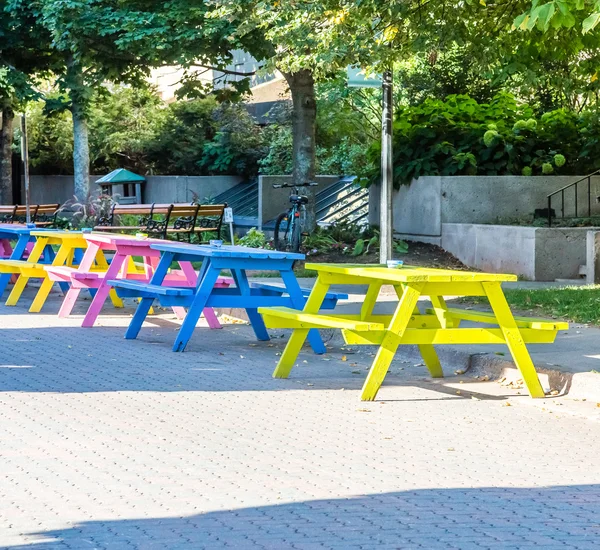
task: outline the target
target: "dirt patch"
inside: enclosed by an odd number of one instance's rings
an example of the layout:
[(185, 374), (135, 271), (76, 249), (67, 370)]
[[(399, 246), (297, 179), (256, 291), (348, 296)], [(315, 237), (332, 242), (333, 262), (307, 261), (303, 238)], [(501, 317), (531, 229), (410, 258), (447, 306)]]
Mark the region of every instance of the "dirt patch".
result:
[[(394, 254), (394, 259), (402, 260), (407, 265), (444, 269), (478, 271), (465, 265), (452, 255), (440, 247), (432, 244), (408, 241), (409, 249), (406, 254)], [(306, 261), (297, 261), (293, 269), (299, 277), (305, 277), (316, 276), (316, 272), (306, 270), (305, 263), (338, 263), (361, 264), (379, 264), (378, 252), (355, 256), (344, 254), (339, 251), (333, 251), (326, 253), (312, 254), (308, 252)], [(276, 272), (247, 271), (249, 276), (279, 276)]]
[[(405, 254), (394, 254), (394, 259), (402, 260), (405, 264), (424, 267), (430, 267), (443, 269), (466, 270), (474, 270), (466, 266), (451, 254), (436, 245), (410, 241), (409, 243), (409, 251)], [(378, 252), (357, 256), (346, 255), (339, 252), (332, 252), (312, 255), (308, 255), (306, 261), (317, 263), (363, 263), (368, 264), (379, 263), (379, 259)]]

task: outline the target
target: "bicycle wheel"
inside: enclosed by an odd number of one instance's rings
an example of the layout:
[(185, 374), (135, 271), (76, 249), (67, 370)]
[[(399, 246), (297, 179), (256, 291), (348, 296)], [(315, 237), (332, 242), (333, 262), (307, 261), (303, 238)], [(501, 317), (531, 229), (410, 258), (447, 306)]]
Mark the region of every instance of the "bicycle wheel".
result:
[(281, 213), (277, 218), (275, 223), (274, 230), (274, 246), (276, 250), (281, 251), (289, 251), (289, 241), (288, 237), (289, 225), (289, 213)]
[(294, 252), (296, 253), (300, 251), (301, 235), (300, 224), (298, 219), (296, 219), (292, 226), (290, 238), (290, 251)]

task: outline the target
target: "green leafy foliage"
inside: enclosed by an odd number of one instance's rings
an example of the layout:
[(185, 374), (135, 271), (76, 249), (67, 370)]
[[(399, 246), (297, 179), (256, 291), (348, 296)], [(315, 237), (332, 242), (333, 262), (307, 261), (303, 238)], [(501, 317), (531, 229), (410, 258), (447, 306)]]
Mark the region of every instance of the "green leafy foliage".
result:
[(267, 240), (265, 234), (261, 231), (255, 228), (251, 228), (246, 234), (238, 240), (236, 244), (253, 248), (265, 248), (267, 244)]
[[(250, 177), (257, 175), (259, 159), (267, 152), (266, 135), (254, 122), (242, 104), (219, 104), (213, 97), (165, 104), (150, 87), (112, 86), (99, 89), (90, 103), (88, 122), (90, 129), (90, 155), (92, 168), (95, 173), (105, 173), (118, 167), (124, 167), (135, 172), (182, 175), (237, 174)], [(32, 173), (72, 173), (73, 132), (71, 112), (63, 109), (48, 111), (49, 102), (60, 104), (62, 96), (52, 89), (47, 94), (46, 102), (31, 103), (28, 108)]]
[[(510, 94), (503, 92), (498, 94), (488, 103), (480, 103), (465, 95), (451, 96), (444, 100), (426, 100), (419, 106), (398, 108), (394, 124), (394, 150), (395, 184), (406, 184), (422, 175), (494, 175), (587, 174), (597, 169), (600, 150), (597, 134), (600, 120), (595, 112), (576, 113), (559, 109), (536, 117), (532, 108), (519, 102)], [(377, 144), (370, 151), (373, 161), (378, 158), (379, 148)]]

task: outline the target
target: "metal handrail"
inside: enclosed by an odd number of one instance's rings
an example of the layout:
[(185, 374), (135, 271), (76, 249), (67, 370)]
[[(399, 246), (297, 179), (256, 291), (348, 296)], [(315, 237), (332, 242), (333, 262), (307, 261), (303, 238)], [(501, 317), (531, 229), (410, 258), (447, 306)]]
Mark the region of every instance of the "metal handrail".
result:
[(552, 197), (560, 193), (561, 195), (561, 218), (564, 219), (564, 196), (565, 190), (574, 187), (575, 199), (574, 205), (575, 213), (575, 217), (578, 217), (578, 184), (587, 180), (588, 184), (588, 217), (591, 217), (591, 177), (600, 174), (600, 168), (584, 177), (555, 191), (552, 193), (547, 195), (548, 211), (548, 226), (551, 227), (552, 221)]

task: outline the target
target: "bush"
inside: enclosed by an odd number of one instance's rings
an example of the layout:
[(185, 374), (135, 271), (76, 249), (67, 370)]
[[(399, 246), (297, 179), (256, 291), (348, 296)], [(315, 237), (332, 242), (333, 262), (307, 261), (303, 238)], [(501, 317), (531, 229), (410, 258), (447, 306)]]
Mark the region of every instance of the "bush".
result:
[[(479, 103), (465, 94), (450, 96), (445, 100), (426, 100), (418, 106), (399, 108), (394, 123), (394, 173), (396, 185), (406, 184), (422, 175), (496, 175), (587, 174), (597, 169), (600, 157), (600, 117), (594, 112), (579, 114), (564, 110), (551, 111), (535, 119), (531, 106), (519, 104), (511, 94), (499, 93), (488, 103)], [(380, 145), (376, 144), (369, 152), (373, 164), (380, 155)], [(379, 175), (375, 172), (370, 177), (374, 181)]]

